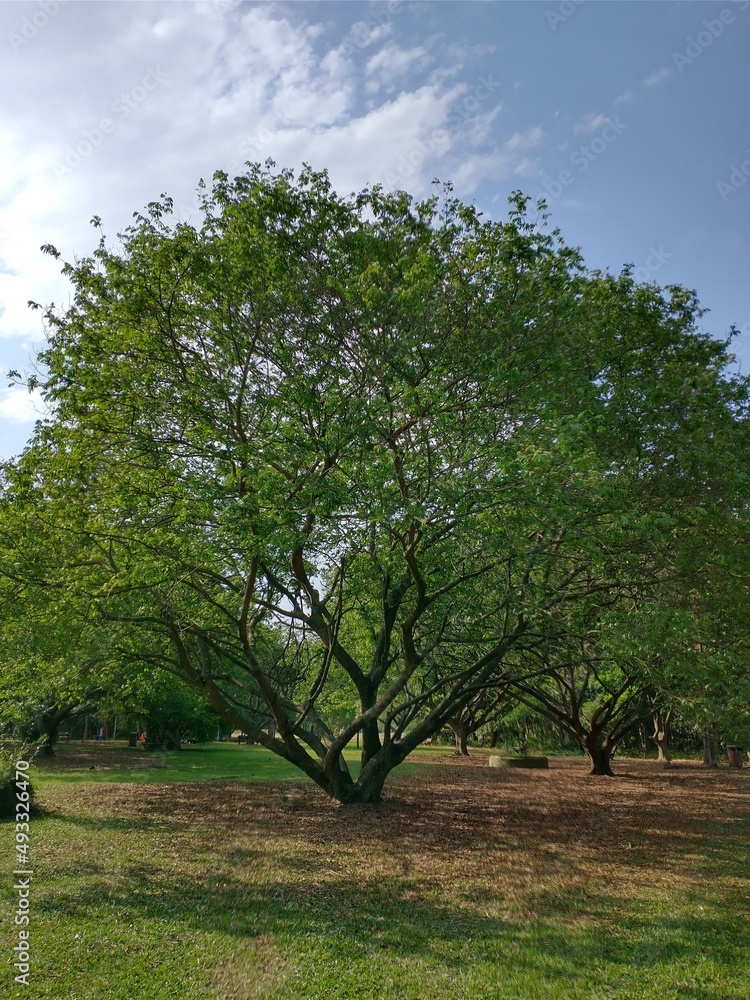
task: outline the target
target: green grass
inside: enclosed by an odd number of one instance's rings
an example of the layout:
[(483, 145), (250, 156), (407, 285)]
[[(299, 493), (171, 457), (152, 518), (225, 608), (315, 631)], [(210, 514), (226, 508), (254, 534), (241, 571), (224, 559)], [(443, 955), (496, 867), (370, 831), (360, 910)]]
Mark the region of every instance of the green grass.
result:
[[(300, 769), (264, 747), (256, 745), (217, 743), (204, 746), (187, 746), (176, 752), (152, 752), (137, 748), (129, 748), (121, 742), (88, 745), (86, 763), (77, 763), (75, 755), (82, 745), (58, 745), (58, 759), (50, 762), (38, 757), (31, 773), (39, 787), (63, 783), (100, 782), (112, 783), (131, 782), (157, 783), (213, 780), (282, 781), (300, 779)], [(435, 753), (430, 747), (416, 752), (399, 772), (410, 773), (426, 758)], [(353, 775), (359, 773), (359, 751), (353, 747), (344, 752)], [(450, 755), (450, 748), (440, 748), (443, 756)], [(95, 760), (93, 770), (89, 760)]]
[[(219, 747), (183, 750), (133, 783), (88, 782), (81, 771), (49, 773), (39, 783), (43, 814), (33, 821), (32, 987), (14, 991), (9, 960), (13, 942), (11, 879), (3, 884), (0, 946), (6, 959), (0, 991), (3, 1000), (260, 1000), (382, 1000), (683, 1000), (747, 1000), (750, 801), (745, 776), (686, 771), (669, 777), (640, 763), (628, 780), (588, 779), (579, 761), (543, 773), (489, 774), (477, 764), (431, 765), (442, 756), (427, 750), (412, 770), (393, 780), (389, 801), (377, 807), (337, 809), (259, 747)], [(0, 825), (0, 852), (12, 860), (12, 824)], [(607, 833), (589, 844), (591, 831)]]

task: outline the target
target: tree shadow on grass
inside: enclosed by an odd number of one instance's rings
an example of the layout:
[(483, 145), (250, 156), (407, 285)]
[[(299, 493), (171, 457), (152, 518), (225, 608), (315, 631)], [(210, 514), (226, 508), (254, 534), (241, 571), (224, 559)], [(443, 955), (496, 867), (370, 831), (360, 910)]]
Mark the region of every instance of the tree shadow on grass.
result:
[(458, 851), (478, 854), (489, 849), (525, 848), (551, 852), (582, 848), (592, 860), (626, 856), (630, 866), (679, 862), (700, 849), (717, 825), (726, 822), (744, 782), (700, 772), (693, 774), (639, 769), (626, 784), (605, 778), (589, 778), (580, 768), (567, 772), (514, 772), (495, 769), (436, 767), (425, 777), (394, 777), (388, 789), (389, 797), (375, 807), (335, 807), (311, 782), (252, 783), (234, 780), (137, 786), (124, 784), (78, 786), (74, 800), (60, 789), (46, 793), (42, 805), (45, 815), (95, 829), (115, 831), (146, 830), (190, 833), (197, 842), (223, 840), (249, 829), (259, 837), (270, 835), (292, 838), (302, 847), (324, 849), (328, 857), (331, 844), (367, 851), (386, 850), (390, 855)]
[[(201, 878), (165, 876), (157, 864), (145, 863), (131, 866), (116, 885), (95, 882), (36, 901), (37, 920), (46, 920), (60, 914), (105, 927), (115, 920), (133, 925), (176, 922), (186, 929), (210, 935), (225, 935), (248, 943), (279, 939), (286, 948), (293, 942), (320, 964), (345, 958), (351, 963), (398, 963), (399, 959), (418, 959), (435, 963), (444, 955), (458, 978), (473, 975), (481, 967), (509, 963), (517, 974), (584, 989), (592, 982), (619, 981), (621, 977), (667, 965), (690, 967), (704, 960), (707, 944), (729, 940), (727, 920), (715, 915), (672, 916), (655, 924), (634, 908), (623, 914), (620, 901), (603, 894), (594, 901), (564, 891), (549, 901), (547, 918), (503, 920), (455, 908), (449, 902), (423, 898), (407, 880), (364, 879), (356, 882), (333, 876), (315, 887), (277, 876), (269, 885), (212, 873)], [(717, 994), (686, 984), (675, 995), (717, 998)], [(737, 961), (738, 945), (728, 948), (724, 962)]]
[[(437, 768), (429, 778), (393, 780), (388, 800), (375, 807), (335, 808), (307, 783), (206, 782), (174, 785), (80, 787), (75, 802), (61, 790), (49, 798), (48, 813), (57, 822), (76, 827), (102, 833), (102, 856), (83, 870), (74, 846), (54, 872), (54, 888), (37, 894), (35, 905), (40, 922), (76, 916), (88, 925), (173, 923), (200, 934), (226, 934), (240, 949), (272, 939), (287, 953), (311, 956), (312, 964), (343, 962), (371, 970), (374, 964), (394, 969), (399, 960), (415, 958), (429, 966), (442, 961), (467, 982), (478, 968), (512, 967), (519, 975), (572, 984), (565, 996), (605, 997), (600, 983), (679, 962), (700, 966), (706, 949), (728, 968), (742, 965), (735, 929), (715, 905), (702, 911), (701, 880), (717, 873), (736, 877), (737, 889), (723, 885), (727, 915), (744, 911), (741, 889), (747, 877), (737, 859), (736, 841), (747, 827), (747, 808), (736, 798), (737, 782), (636, 770), (627, 784), (587, 778), (579, 772), (497, 776), (481, 769)], [(697, 905), (683, 894), (683, 911), (663, 917), (614, 891), (600, 875), (616, 856), (621, 875), (642, 885), (671, 866), (693, 871)], [(742, 993), (718, 993), (686, 980), (672, 996), (740, 998)], [(513, 878), (524, 884), (513, 898)], [(742, 816), (732, 825), (738, 802)]]

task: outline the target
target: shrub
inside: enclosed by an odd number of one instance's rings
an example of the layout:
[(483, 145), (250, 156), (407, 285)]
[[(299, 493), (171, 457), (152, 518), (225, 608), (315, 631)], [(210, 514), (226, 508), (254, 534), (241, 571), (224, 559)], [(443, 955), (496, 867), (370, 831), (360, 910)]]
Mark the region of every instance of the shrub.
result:
[[(29, 754), (29, 746), (22, 746), (11, 749), (4, 747), (0, 748), (0, 820), (15, 818), (17, 799), (16, 772), (16, 764), (19, 759), (31, 760), (35, 753), (35, 749)], [(33, 789), (30, 779), (26, 778), (27, 784), (26, 791), (30, 792), (30, 800), (33, 800)]]

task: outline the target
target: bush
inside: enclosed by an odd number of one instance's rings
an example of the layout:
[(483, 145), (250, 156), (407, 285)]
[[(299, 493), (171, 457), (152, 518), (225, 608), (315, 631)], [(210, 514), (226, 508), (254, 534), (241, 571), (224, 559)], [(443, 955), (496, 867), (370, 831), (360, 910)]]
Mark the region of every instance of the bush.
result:
[[(16, 763), (20, 758), (29, 759), (28, 747), (22, 746), (16, 749), (0, 748), (0, 820), (15, 818), (17, 802), (16, 769)], [(27, 779), (26, 791), (30, 794), (29, 807), (33, 799), (33, 788), (29, 779)]]

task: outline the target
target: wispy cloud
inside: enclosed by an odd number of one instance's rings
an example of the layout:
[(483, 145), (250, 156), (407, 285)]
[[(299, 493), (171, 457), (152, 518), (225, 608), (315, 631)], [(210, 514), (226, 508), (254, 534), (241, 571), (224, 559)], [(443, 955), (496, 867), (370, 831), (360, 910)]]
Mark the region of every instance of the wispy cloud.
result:
[(671, 75), (672, 71), (666, 67), (660, 67), (642, 80), (642, 85), (648, 88), (655, 87)]
[(368, 60), (365, 69), (368, 79), (366, 85), (367, 93), (374, 93), (381, 89), (391, 91), (397, 88), (406, 77), (416, 71), (421, 71), (434, 61), (423, 45), (407, 49), (403, 49), (394, 44), (390, 44), (383, 47)]
[(456, 183), (469, 188), (476, 187), (478, 183), (486, 177), (490, 176), (499, 181), (521, 176), (526, 177), (531, 176), (537, 172), (537, 164), (526, 155), (528, 151), (536, 147), (543, 141), (544, 133), (540, 127), (536, 126), (515, 133), (497, 149), (480, 155), (468, 158), (458, 164), (453, 178)]
[(593, 132), (602, 128), (607, 122), (606, 116), (602, 113), (589, 113), (583, 120), (574, 127), (574, 132), (577, 134)]
[(505, 152), (514, 153), (520, 151), (525, 151), (538, 146), (541, 142), (544, 136), (543, 129), (537, 125), (523, 131), (517, 131), (505, 142), (504, 146)]

